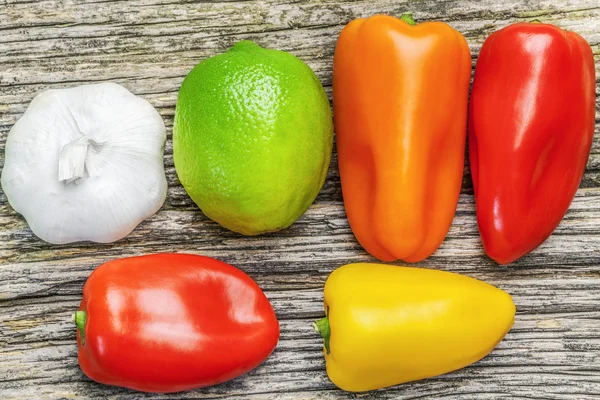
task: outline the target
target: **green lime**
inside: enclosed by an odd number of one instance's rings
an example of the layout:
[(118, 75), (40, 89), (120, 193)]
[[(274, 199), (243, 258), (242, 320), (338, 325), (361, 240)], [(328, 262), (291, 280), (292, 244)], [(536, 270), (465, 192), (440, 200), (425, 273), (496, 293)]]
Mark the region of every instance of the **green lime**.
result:
[(250, 41), (241, 41), (225, 53), (205, 60), (196, 66), (185, 79), (179, 91), (173, 134), (175, 167), (180, 181), (192, 199), (208, 217), (231, 230), (248, 236), (287, 228), (311, 205), (324, 183), (332, 151), (333, 125), (328, 99), (319, 80), (311, 69), (298, 58), (286, 52), (265, 49)]

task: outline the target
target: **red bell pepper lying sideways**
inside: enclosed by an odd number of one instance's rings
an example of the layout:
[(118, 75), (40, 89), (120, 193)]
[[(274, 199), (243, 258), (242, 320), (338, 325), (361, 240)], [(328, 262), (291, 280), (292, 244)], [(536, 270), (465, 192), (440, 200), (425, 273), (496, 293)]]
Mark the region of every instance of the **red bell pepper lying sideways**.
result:
[(589, 44), (580, 36), (551, 25), (535, 23), (518, 23), (495, 32), (485, 41), (478, 58), (470, 103), (469, 130), (470, 163), (476, 200), (478, 224), (484, 248), (488, 255), (501, 264), (512, 262), (538, 247), (555, 229), (568, 209), (582, 178), (590, 151), (594, 130), (595, 108), (595, 74), (593, 54)]
[(257, 284), (243, 272), (227, 264), (207, 257), (178, 254), (158, 254), (111, 261), (97, 268), (88, 279), (83, 289), (83, 299), (76, 315), (79, 365), (88, 377), (98, 382), (149, 392), (175, 392), (217, 384), (232, 379), (253, 369), (268, 357), (276, 346), (279, 336), (279, 325), (271, 305)]

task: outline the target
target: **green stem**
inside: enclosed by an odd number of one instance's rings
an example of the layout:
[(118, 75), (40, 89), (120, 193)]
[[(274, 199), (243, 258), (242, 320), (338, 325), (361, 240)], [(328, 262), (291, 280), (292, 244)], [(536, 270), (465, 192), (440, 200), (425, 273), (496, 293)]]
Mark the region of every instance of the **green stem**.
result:
[(314, 322), (313, 325), (314, 330), (322, 336), (324, 340), (324, 344), (327, 354), (331, 353), (330, 352), (330, 338), (331, 332), (328, 317), (325, 317), (321, 319)]
[(530, 23), (535, 24), (539, 24), (543, 23), (540, 21), (541, 20), (535, 19), (531, 21), (530, 22)]
[(77, 311), (73, 316), (73, 320), (75, 323), (80, 333), (82, 345), (83, 344), (85, 343), (84, 329), (87, 317), (86, 312), (84, 311)]
[(400, 20), (401, 20), (408, 24), (412, 26), (416, 25), (416, 22), (415, 22), (411, 13), (405, 13), (401, 15)]

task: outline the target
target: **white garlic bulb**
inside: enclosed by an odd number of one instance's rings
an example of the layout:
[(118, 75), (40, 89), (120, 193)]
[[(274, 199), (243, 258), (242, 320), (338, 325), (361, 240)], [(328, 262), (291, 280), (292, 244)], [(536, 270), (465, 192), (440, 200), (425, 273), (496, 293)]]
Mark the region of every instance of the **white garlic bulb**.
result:
[(12, 207), (24, 216), (34, 233), (47, 242), (59, 244), (81, 241), (113, 242), (129, 234), (140, 222), (156, 213), (166, 199), (167, 184), (164, 172), (163, 154), (166, 137), (164, 122), (152, 105), (121, 86), (112, 82), (43, 92), (33, 100), (22, 117), (18, 120), (9, 133), (5, 151), (5, 163), (1, 178), (2, 187)]

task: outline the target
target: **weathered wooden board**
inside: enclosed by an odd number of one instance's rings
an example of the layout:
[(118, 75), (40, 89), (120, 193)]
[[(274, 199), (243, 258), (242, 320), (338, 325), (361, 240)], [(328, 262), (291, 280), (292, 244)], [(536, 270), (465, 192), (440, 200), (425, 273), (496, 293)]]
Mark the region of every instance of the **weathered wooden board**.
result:
[[(109, 245), (83, 244), (53, 246), (38, 240), (0, 192), (0, 399), (110, 398), (115, 399), (167, 398), (326, 399), (358, 398), (537, 399), (600, 399), (600, 139), (597, 134), (582, 186), (565, 218), (551, 238), (537, 250), (511, 266), (500, 267), (485, 257), (479, 240), (469, 173), (466, 165), (463, 191), (453, 227), (441, 248), (420, 266), (464, 273), (490, 282), (510, 292), (519, 308), (514, 328), (496, 350), (475, 365), (451, 374), (364, 395), (346, 394), (336, 389), (326, 377), (319, 338), (311, 332), (310, 321), (322, 315), (322, 286), (329, 272), (343, 263), (374, 260), (356, 243), (345, 218), (335, 155), (325, 187), (310, 210), (291, 229), (250, 239), (227, 231), (205, 218), (185, 194), (174, 171), (169, 137), (165, 154), (170, 193), (163, 209), (122, 241)], [(540, 19), (580, 33), (591, 43), (600, 70), (600, 3), (596, 0), (501, 1), (483, 0), (409, 1), (271, 0), (255, 1), (147, 0), (66, 0), (62, 1), (0, 0), (0, 167), (3, 163), (6, 134), (34, 96), (43, 90), (101, 81), (115, 81), (149, 100), (163, 116), (170, 134), (178, 88), (185, 75), (198, 61), (221, 52), (240, 39), (252, 39), (265, 46), (290, 51), (310, 64), (330, 92), (332, 55), (339, 30), (351, 19), (381, 12), (397, 16), (410, 9), (418, 20), (444, 20), (465, 34), (472, 50), (474, 61), (487, 34), (514, 21)], [(75, 330), (69, 318), (79, 304), (82, 285), (94, 267), (113, 258), (161, 251), (173, 251), (206, 254), (236, 265), (256, 279), (272, 301), (282, 325), (281, 342), (272, 357), (250, 374), (216, 387), (168, 396), (149, 395), (97, 384), (85, 378), (76, 361)]]

